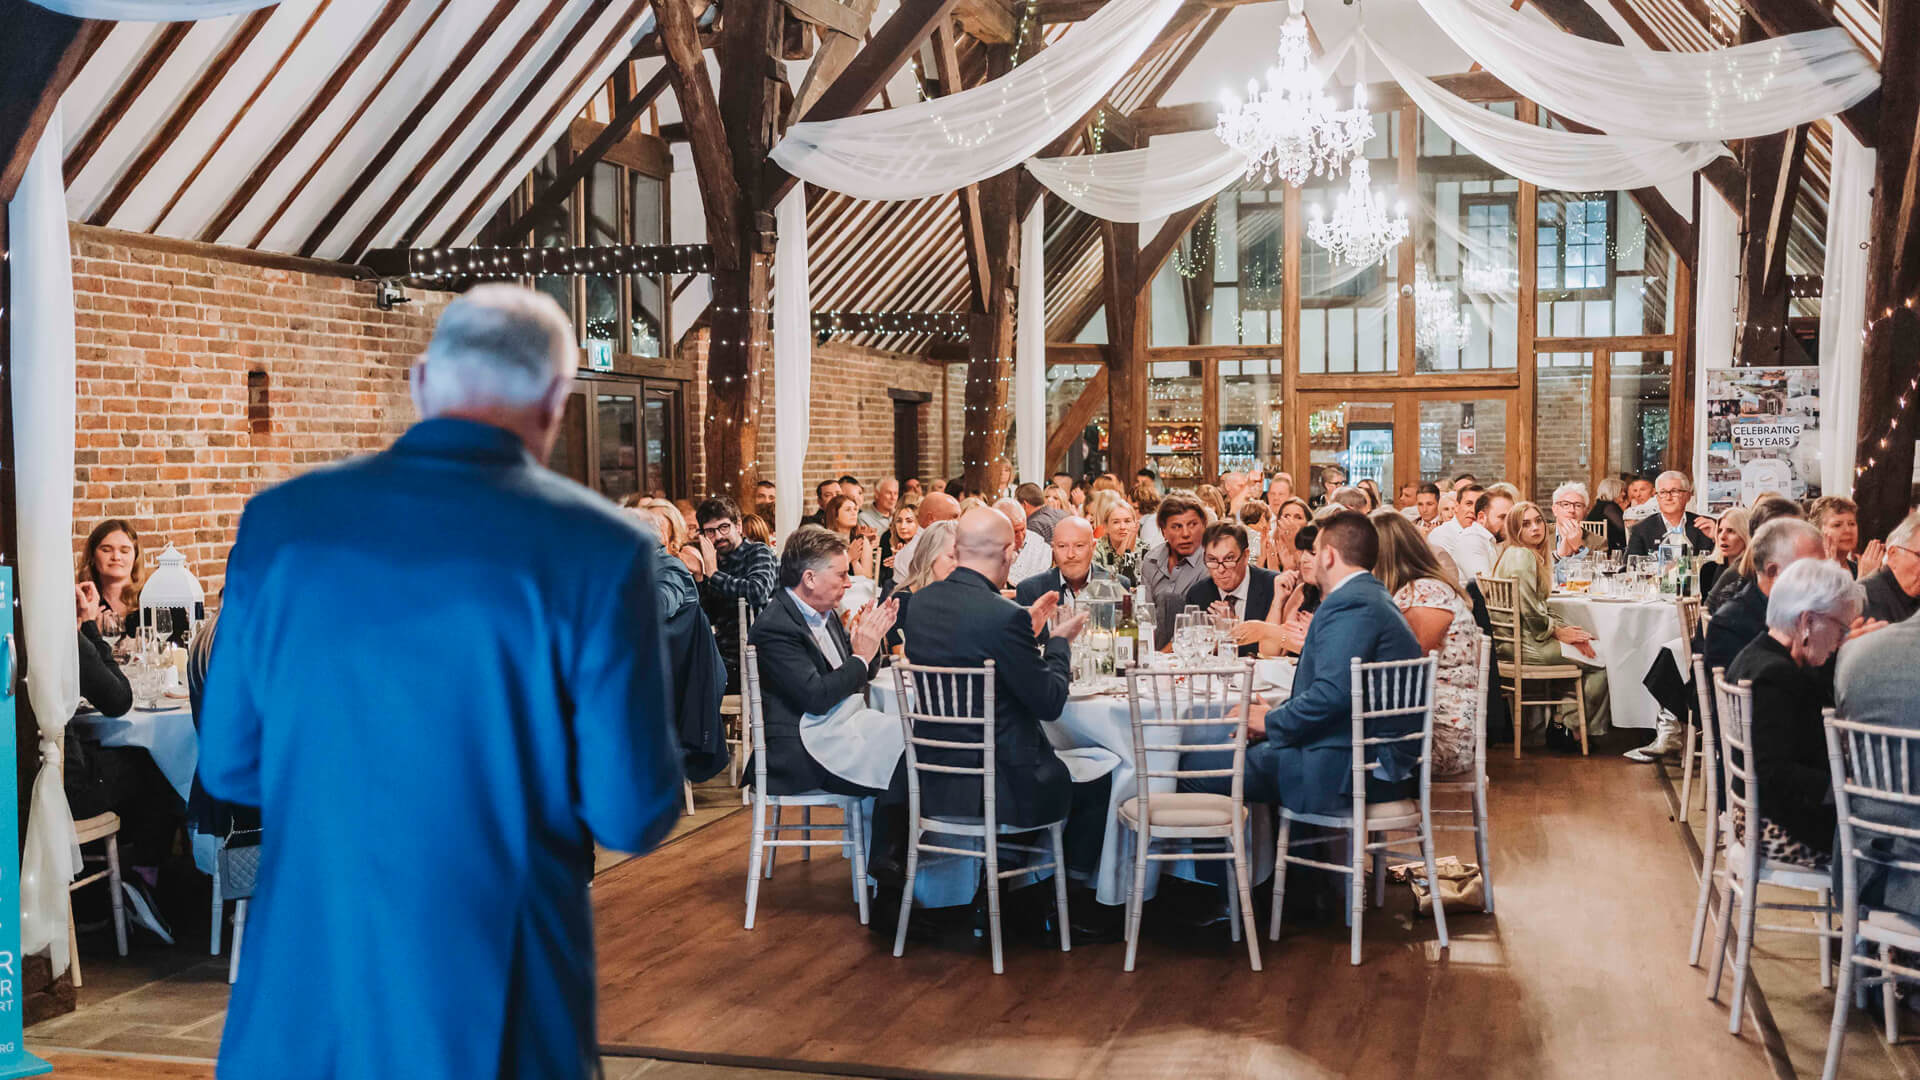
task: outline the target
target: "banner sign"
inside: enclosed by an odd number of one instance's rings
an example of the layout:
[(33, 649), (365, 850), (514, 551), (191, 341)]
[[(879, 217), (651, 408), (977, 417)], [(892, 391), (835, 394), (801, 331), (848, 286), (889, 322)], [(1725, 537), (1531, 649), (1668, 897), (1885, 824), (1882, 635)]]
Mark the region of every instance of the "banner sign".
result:
[(1798, 501), (1820, 496), (1818, 368), (1813, 367), (1715, 369), (1706, 373), (1707, 472), (1703, 488), (1708, 512), (1716, 515), (1734, 505), (1750, 505), (1760, 495), (1773, 492)]

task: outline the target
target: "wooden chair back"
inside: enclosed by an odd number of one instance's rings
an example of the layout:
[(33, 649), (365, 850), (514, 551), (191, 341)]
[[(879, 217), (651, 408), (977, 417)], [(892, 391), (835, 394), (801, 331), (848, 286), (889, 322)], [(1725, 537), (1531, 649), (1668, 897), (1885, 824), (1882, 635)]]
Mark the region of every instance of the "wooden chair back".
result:
[(1695, 596), (1676, 597), (1675, 604), (1683, 632), (1683, 638), (1691, 656), (1692, 644), (1700, 629), (1702, 600)]
[[(898, 662), (893, 667), (904, 739), (910, 822), (921, 821), (921, 773), (979, 777), (983, 786), (984, 834), (991, 836), (997, 833), (995, 727), (995, 663), (988, 659), (981, 668), (937, 667)], [(922, 760), (924, 750), (934, 750), (936, 760)], [(978, 764), (957, 764), (978, 757)]]
[(1584, 544), (1589, 550), (1604, 551), (1608, 549), (1608, 524), (1604, 521), (1582, 521), (1581, 526)]
[[(1355, 821), (1360, 820), (1366, 798), (1366, 776), (1378, 762), (1378, 748), (1418, 742), (1419, 788), (1423, 805), (1431, 782), (1431, 743), (1434, 688), (1437, 670), (1437, 654), (1413, 660), (1364, 663), (1356, 657), (1350, 661), (1352, 732), (1352, 775)], [(1418, 730), (1395, 735), (1370, 734), (1384, 721), (1418, 717)]]
[(1846, 891), (1849, 898), (1855, 896), (1855, 859), (1920, 874), (1920, 862), (1892, 857), (1886, 845), (1875, 845), (1875, 839), (1907, 842), (1894, 847), (1910, 849), (1920, 834), (1914, 823), (1920, 820), (1920, 730), (1850, 721), (1840, 718), (1832, 708), (1825, 711), (1825, 727), (1840, 833), (1840, 851), (1846, 855)]
[[(1150, 822), (1150, 780), (1231, 777), (1230, 792), (1237, 821), (1243, 793), (1247, 722), (1253, 695), (1254, 663), (1249, 659), (1237, 665), (1177, 671), (1134, 667), (1127, 676), (1132, 742), (1141, 822)], [(1227, 750), (1233, 754), (1230, 769), (1152, 768), (1150, 755), (1161, 752), (1180, 754)], [(1174, 728), (1172, 742), (1149, 742), (1149, 726)], [(1184, 737), (1189, 729), (1210, 729), (1199, 741), (1187, 742)], [(1238, 719), (1225, 719), (1237, 707)]]
[(1524, 651), (1521, 645), (1522, 621), (1519, 614), (1516, 586), (1514, 579), (1480, 575), (1476, 579), (1486, 607), (1493, 640), (1507, 643), (1511, 649), (1517, 687), (1524, 665)]
[(1723, 781), (1723, 804), (1730, 814), (1737, 808), (1744, 820), (1743, 835), (1729, 836), (1729, 842), (1739, 841), (1743, 846), (1745, 868), (1740, 872), (1746, 880), (1752, 880), (1759, 866), (1761, 820), (1759, 813), (1757, 771), (1752, 760), (1750, 736), (1753, 697), (1751, 681), (1742, 680), (1737, 685), (1725, 679), (1725, 668), (1715, 668), (1713, 679), (1720, 754), (1719, 768)]

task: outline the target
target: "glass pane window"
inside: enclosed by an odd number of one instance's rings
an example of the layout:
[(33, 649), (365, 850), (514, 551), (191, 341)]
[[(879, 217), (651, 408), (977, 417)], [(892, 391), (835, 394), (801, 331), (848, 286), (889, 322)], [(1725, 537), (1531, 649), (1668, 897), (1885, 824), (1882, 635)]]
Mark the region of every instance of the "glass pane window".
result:
[(1666, 333), (1673, 324), (1673, 279), (1679, 259), (1666, 239), (1649, 223), (1634, 196), (1625, 192), (1587, 194), (1541, 191), (1538, 209), (1538, 334), (1547, 337), (1591, 337)]
[(1416, 267), (1414, 286), (1414, 351), (1417, 371), (1512, 369), (1518, 365), (1518, 182), (1453, 141), (1444, 130), (1422, 116), (1420, 150), (1416, 165), (1416, 197), (1410, 207)]
[(1535, 447), (1535, 490), (1547, 494), (1560, 484), (1572, 481), (1591, 484), (1594, 463), (1592, 441), (1595, 378), (1592, 352), (1541, 353), (1537, 359)]
[(1422, 482), (1432, 482), (1445, 486), (1453, 476), (1468, 472), (1482, 478), (1504, 476), (1506, 472), (1507, 408), (1504, 399), (1481, 399), (1477, 400), (1420, 400), (1419, 405), (1419, 477)]
[[(558, 206), (539, 215), (534, 224), (531, 241), (533, 247), (564, 247), (574, 244), (572, 213), (574, 198), (570, 196)], [(572, 278), (560, 275), (548, 275), (534, 278), (535, 289), (553, 298), (565, 312), (572, 313), (574, 309)], [(548, 152), (533, 171), (531, 186), (534, 191), (546, 190), (561, 168), (560, 152), (556, 149)]]
[(1146, 446), (1149, 462), (1165, 482), (1188, 486), (1201, 481), (1206, 467), (1203, 457), (1202, 430), (1203, 385), (1198, 362), (1176, 361), (1149, 362), (1148, 418)]
[(596, 395), (598, 476), (600, 491), (609, 498), (616, 500), (640, 490), (640, 420), (637, 400), (633, 394), (600, 392)]
[(1614, 353), (1609, 371), (1608, 469), (1612, 472), (1654, 476), (1667, 467), (1670, 432), (1671, 355), (1666, 352), (1652, 353)]
[(1282, 361), (1277, 355), (1271, 359), (1218, 362), (1220, 384), (1217, 471), (1246, 471), (1258, 465), (1270, 474), (1279, 470), (1282, 441), (1282, 414), (1281, 405)]
[[(1075, 440), (1069, 444), (1063, 459), (1047, 463), (1048, 470), (1063, 469), (1077, 476), (1104, 471), (1107, 447), (1108, 419), (1105, 395), (1097, 399), (1093, 412)], [(1049, 432), (1059, 425), (1102, 368), (1099, 364), (1081, 365), (1050, 365), (1047, 369), (1047, 425)]]
[[(622, 168), (603, 162), (597, 162), (582, 183), (585, 244), (592, 246), (612, 246), (624, 243), (620, 209)], [(585, 286), (585, 308), (581, 324), (582, 341), (611, 341), (620, 350), (619, 280), (613, 276), (596, 275), (583, 278)]]
[[(628, 351), (637, 356), (656, 357), (663, 355), (670, 290), (667, 275), (631, 275), (629, 302), (630, 318)], [(666, 223), (665, 181), (634, 171), (628, 171), (632, 244), (638, 245), (656, 245), (664, 243)]]

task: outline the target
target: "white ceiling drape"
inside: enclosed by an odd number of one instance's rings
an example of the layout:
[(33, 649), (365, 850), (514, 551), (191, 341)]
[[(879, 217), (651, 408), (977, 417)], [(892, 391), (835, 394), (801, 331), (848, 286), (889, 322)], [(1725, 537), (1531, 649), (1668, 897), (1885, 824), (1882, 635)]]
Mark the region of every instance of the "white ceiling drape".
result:
[(195, 21), (248, 12), (271, 6), (280, 0), (31, 0), (38, 6), (75, 17), (95, 20), (141, 22)]
[(943, 97), (827, 121), (802, 122), (789, 128), (770, 156), (790, 174), (821, 187), (865, 199), (884, 201), (915, 199), (947, 193), (1017, 166), (1085, 116), (1137, 61), (1183, 0), (1112, 0), (1059, 41), (1007, 73), (984, 84)]
[(1163, 217), (1206, 200), (1230, 186), (1246, 172), (1246, 158), (1209, 132), (1157, 138), (1146, 148), (1111, 153), (1028, 159), (1025, 167), (1045, 187), (1068, 204), (1095, 217), (1122, 222), (1141, 222)]
[(1477, 156), (1515, 177), (1548, 189), (1578, 191), (1633, 190), (1689, 176), (1727, 150), (1717, 142), (1680, 143), (1632, 136), (1578, 134), (1525, 123), (1483, 108), (1450, 93), (1368, 37), (1364, 40), (1422, 112)]
[(1784, 131), (1846, 109), (1872, 93), (1881, 83), (1876, 67), (1841, 28), (1798, 33), (1704, 52), (1655, 51), (1599, 42), (1568, 33), (1516, 11), (1503, 0), (1419, 0), (1423, 9), (1456, 44), (1503, 82), (1552, 113), (1608, 133), (1671, 142), (1715, 141), (1760, 136)]
[(1877, 158), (1876, 151), (1864, 147), (1843, 123), (1833, 123), (1833, 153), (1819, 333), (1821, 486), (1823, 495), (1851, 496), (1855, 477), (1864, 341), (1861, 329), (1867, 322), (1866, 304), (1873, 195)]

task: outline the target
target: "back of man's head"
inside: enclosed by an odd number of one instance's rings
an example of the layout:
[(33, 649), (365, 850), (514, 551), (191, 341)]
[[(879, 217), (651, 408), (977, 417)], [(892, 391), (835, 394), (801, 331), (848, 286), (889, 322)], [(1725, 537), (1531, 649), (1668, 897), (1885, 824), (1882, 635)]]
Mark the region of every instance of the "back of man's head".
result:
[(998, 587), (1003, 587), (1012, 561), (1013, 528), (1010, 521), (1000, 511), (977, 506), (959, 518), (956, 534), (956, 559), (959, 566), (979, 572)]
[(1331, 550), (1346, 568), (1353, 570), (1371, 571), (1377, 563), (1379, 551), (1379, 538), (1374, 526), (1365, 515), (1356, 511), (1343, 510), (1329, 515), (1318, 521), (1317, 550)]
[(576, 365), (572, 331), (566, 315), (550, 297), (521, 286), (495, 283), (477, 286), (452, 301), (442, 313), (415, 376), (415, 403), (424, 418), (471, 409), (527, 409), (545, 404), (557, 382), (565, 379)]
[(1342, 487), (1332, 492), (1327, 498), (1330, 504), (1336, 504), (1350, 511), (1364, 513), (1370, 504), (1368, 496), (1357, 487)]
[(1038, 484), (1029, 482), (1018, 485), (1015, 490), (1014, 497), (1021, 505), (1030, 511), (1045, 506), (1045, 498), (1041, 488)]
[(992, 506), (1006, 516), (1010, 523), (1017, 522), (1024, 527), (1027, 513), (1020, 503), (1013, 499), (1005, 498), (996, 501)]
[(922, 528), (943, 521), (956, 520), (960, 515), (958, 502), (953, 496), (944, 492), (932, 492), (922, 499), (917, 510), (917, 521)]
[(1772, 580), (1794, 562), (1804, 558), (1819, 557), (1825, 550), (1824, 537), (1818, 528), (1800, 517), (1784, 517), (1771, 520), (1752, 536), (1752, 567), (1755, 577), (1764, 586), (1770, 587)]
[(1763, 497), (1756, 501), (1749, 514), (1748, 523), (1749, 535), (1756, 535), (1757, 531), (1772, 521), (1784, 518), (1799, 518), (1805, 517), (1799, 505), (1793, 501), (1782, 496), (1774, 495)]

